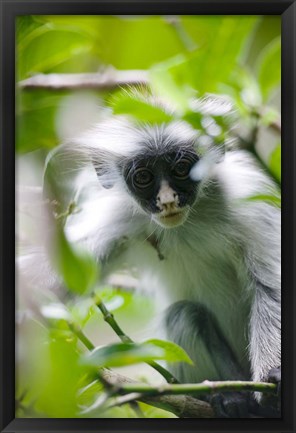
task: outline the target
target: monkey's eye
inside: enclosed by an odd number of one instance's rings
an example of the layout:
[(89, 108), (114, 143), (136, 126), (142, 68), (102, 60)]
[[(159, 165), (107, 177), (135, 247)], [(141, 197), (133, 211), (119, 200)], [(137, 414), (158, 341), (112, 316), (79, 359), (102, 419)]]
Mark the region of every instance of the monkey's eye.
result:
[(186, 179), (188, 176), (192, 166), (192, 163), (189, 161), (184, 159), (176, 163), (172, 171), (174, 176), (179, 178), (182, 179)]
[(153, 175), (149, 169), (144, 168), (140, 168), (136, 170), (133, 176), (133, 181), (135, 185), (141, 188), (143, 188), (147, 187), (151, 185), (153, 181)]

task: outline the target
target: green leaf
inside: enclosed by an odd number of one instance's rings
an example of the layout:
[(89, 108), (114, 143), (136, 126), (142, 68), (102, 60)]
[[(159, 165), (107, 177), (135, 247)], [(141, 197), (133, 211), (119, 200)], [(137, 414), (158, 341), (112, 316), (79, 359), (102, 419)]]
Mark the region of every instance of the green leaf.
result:
[(139, 405), (141, 409), (144, 414), (145, 418), (179, 418), (171, 412), (168, 411), (163, 409), (157, 408), (141, 402), (139, 402)]
[(233, 105), (233, 101), (229, 98), (221, 97), (218, 95), (210, 95), (204, 98), (195, 99), (191, 100), (191, 108), (182, 118), (189, 123), (196, 129), (201, 130), (206, 135), (214, 137), (217, 140), (223, 142), (225, 139), (225, 134), (227, 134), (231, 126), (234, 122)]
[(175, 343), (168, 341), (157, 339), (150, 339), (145, 342), (145, 344), (150, 345), (154, 345), (152, 346), (158, 347), (164, 350), (164, 359), (169, 362), (185, 362), (189, 364), (193, 365), (193, 362), (185, 351), (185, 350)]
[(189, 85), (190, 80), (188, 75), (190, 71), (187, 67), (187, 57), (184, 55), (179, 55), (152, 67), (149, 72), (149, 75), (152, 88), (156, 94), (170, 102), (179, 112), (184, 113), (188, 110), (189, 104), (189, 98), (195, 96), (196, 93), (193, 90)]
[(79, 399), (79, 403), (83, 404), (84, 405), (92, 403), (93, 399), (104, 390), (103, 386), (99, 380), (96, 379), (89, 383), (88, 383), (80, 388), (78, 393)]
[(17, 151), (22, 153), (31, 151), (42, 148), (46, 149), (47, 151), (57, 145), (59, 140), (55, 131), (56, 109), (62, 97), (61, 93), (36, 89), (34, 92), (19, 91), (17, 92), (16, 135), (16, 145)]
[(237, 65), (233, 70), (230, 76), (228, 84), (227, 93), (230, 93), (234, 99), (237, 107), (239, 108), (242, 115), (246, 114), (248, 117), (252, 111), (254, 107), (261, 107), (262, 103), (262, 98), (261, 91), (256, 78), (254, 74), (248, 69), (244, 67)]
[(276, 178), (280, 181), (281, 181), (281, 146), (279, 145), (277, 145), (274, 150), (271, 154), (269, 162), (269, 167), (272, 172)]
[(30, 15), (25, 15), (21, 16), (17, 16), (16, 19), (16, 39), (18, 43), (18, 48), (21, 45), (28, 35), (32, 34), (37, 29), (42, 26), (43, 26), (43, 22), (38, 22), (34, 16)]
[(58, 227), (55, 246), (53, 253), (53, 261), (58, 271), (62, 277), (68, 289), (78, 294), (82, 294), (93, 288), (98, 276), (98, 265), (88, 253), (71, 245), (68, 241), (61, 227)]
[(82, 298), (84, 299), (78, 298), (80, 299), (74, 301), (73, 304), (68, 305), (68, 308), (75, 323), (76, 324), (81, 325), (79, 326), (84, 327), (89, 320), (96, 315), (95, 308), (94, 310), (93, 302), (92, 298)]
[(18, 57), (17, 66), (17, 76), (19, 80), (23, 79), (33, 74), (41, 72), (49, 72), (58, 65), (79, 54), (88, 52), (91, 50), (93, 42), (91, 38), (80, 32), (78, 29), (58, 27), (51, 23), (47, 23), (34, 29), (23, 38), (18, 41), (17, 50)]
[(111, 286), (107, 286), (101, 287), (95, 289), (94, 293), (96, 294), (95, 298), (97, 298), (96, 302), (103, 301), (108, 311), (112, 312), (119, 309), (127, 303), (134, 302), (135, 298), (134, 294), (131, 294)]
[(97, 47), (99, 56), (103, 63), (112, 65), (118, 69), (148, 69), (152, 65), (176, 54), (184, 49), (181, 42), (176, 36), (168, 24), (164, 21), (163, 17), (155, 16), (139, 17), (123, 16), (119, 17), (101, 16), (98, 24), (100, 30)]
[(262, 125), (266, 126), (270, 126), (271, 125), (275, 122), (276, 123), (280, 123), (280, 113), (275, 109), (270, 107), (266, 107), (264, 111), (261, 115), (260, 122), (261, 120)]
[(105, 347), (97, 348), (89, 354), (83, 357), (83, 364), (95, 367), (96, 368), (100, 366), (113, 367), (120, 367), (139, 363), (152, 361), (156, 359), (164, 359), (164, 351), (162, 348), (150, 345), (131, 343), (116, 343)]
[(98, 366), (115, 367), (125, 366), (144, 362), (148, 362), (156, 360), (165, 360), (169, 362), (186, 362), (190, 364), (193, 364), (191, 360), (184, 350), (174, 343), (161, 340), (154, 339), (141, 343), (118, 343), (95, 349), (92, 353), (83, 357), (83, 363), (97, 368)]
[(44, 349), (43, 357), (38, 356), (40, 365), (36, 365), (36, 377), (31, 378), (36, 388), (36, 399), (35, 406), (37, 410), (49, 417), (76, 417), (78, 412), (77, 397), (78, 385), (80, 377), (84, 374), (83, 368), (79, 363), (79, 354), (78, 356), (76, 341), (72, 339), (66, 339), (55, 332), (48, 341), (48, 343)]
[(277, 207), (281, 207), (281, 199), (279, 196), (273, 195), (263, 194), (259, 194), (257, 195), (250, 196), (245, 200), (250, 201), (261, 201), (266, 202), (273, 205)]
[(259, 57), (257, 65), (258, 76), (258, 80), (264, 100), (265, 101), (270, 97), (271, 93), (275, 88), (275, 87), (280, 85), (281, 75), (281, 41), (279, 36), (269, 44), (264, 49)]
[(143, 97), (132, 92), (130, 93), (124, 91), (117, 93), (113, 98), (112, 96), (111, 105), (113, 106), (113, 110), (115, 114), (124, 114), (131, 115), (137, 119), (143, 121), (151, 123), (157, 123), (157, 124), (170, 121), (174, 118), (163, 109), (164, 108), (154, 106), (145, 101)]
[(208, 35), (194, 52), (184, 55), (180, 55), (154, 66), (151, 71), (151, 76), (152, 88), (162, 96), (173, 99), (178, 108), (185, 111), (188, 105), (188, 98), (192, 97), (195, 90), (201, 96), (207, 93), (214, 93), (219, 91), (222, 83), (227, 83), (233, 70), (239, 63), (239, 58), (247, 41), (250, 32), (256, 22), (255, 18), (224, 17), (221, 19), (213, 19)]

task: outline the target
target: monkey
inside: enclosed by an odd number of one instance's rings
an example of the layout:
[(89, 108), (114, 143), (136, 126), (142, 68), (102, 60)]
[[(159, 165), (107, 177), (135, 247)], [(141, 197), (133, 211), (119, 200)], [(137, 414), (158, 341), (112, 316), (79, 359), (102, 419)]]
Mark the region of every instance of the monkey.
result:
[[(67, 217), (65, 232), (69, 240), (87, 245), (102, 266), (103, 279), (117, 270), (134, 270), (144, 287), (146, 281), (158, 303), (165, 306), (162, 324), (166, 338), (183, 347), (195, 364), (175, 363), (171, 366), (172, 372), (181, 383), (197, 383), (206, 380), (238, 380), (273, 381), (280, 384), (281, 359), (281, 243), (280, 235), (281, 217), (280, 209), (268, 202), (251, 198), (278, 193), (273, 182), (247, 151), (233, 148), (225, 151), (213, 143), (202, 144), (200, 132), (181, 120), (156, 125), (138, 121), (125, 116), (115, 116), (104, 120), (80, 136), (69, 141), (57, 149), (47, 162), (47, 172), (51, 171), (51, 181), (57, 182), (67, 160), (72, 161), (75, 178), (71, 186), (80, 200), (81, 211)], [(260, 392), (252, 396), (242, 393), (226, 393), (213, 396), (211, 402), (218, 417), (249, 417), (250, 399), (254, 405), (265, 402)], [(272, 409), (266, 416), (280, 416), (280, 411)], [(61, 187), (58, 193), (68, 195)], [(45, 189), (51, 191), (45, 181)]]

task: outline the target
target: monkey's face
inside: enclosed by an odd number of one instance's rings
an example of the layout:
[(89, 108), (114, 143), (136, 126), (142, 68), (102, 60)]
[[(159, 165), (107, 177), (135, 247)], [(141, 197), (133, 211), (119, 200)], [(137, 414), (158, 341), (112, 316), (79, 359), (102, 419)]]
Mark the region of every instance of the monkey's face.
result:
[(197, 188), (198, 182), (193, 181), (190, 177), (190, 172), (195, 163), (199, 160), (195, 152), (186, 151), (181, 153), (171, 153), (163, 155), (147, 157), (130, 161), (124, 166), (123, 174), (128, 188), (134, 197), (144, 210), (151, 216), (154, 221), (163, 227), (170, 228), (183, 224), (189, 214), (190, 208), (196, 198)]

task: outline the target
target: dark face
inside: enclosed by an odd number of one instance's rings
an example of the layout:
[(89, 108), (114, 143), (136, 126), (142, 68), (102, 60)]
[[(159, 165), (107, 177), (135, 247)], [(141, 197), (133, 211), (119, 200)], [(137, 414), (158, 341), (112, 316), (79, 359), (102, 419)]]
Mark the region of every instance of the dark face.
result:
[(135, 198), (144, 210), (153, 215), (153, 219), (162, 226), (169, 227), (180, 225), (187, 217), (190, 205), (194, 204), (198, 183), (191, 179), (189, 175), (191, 169), (199, 158), (194, 152), (187, 151), (180, 153), (171, 153), (164, 155), (141, 158), (128, 162), (125, 166), (123, 172), (127, 186)]

